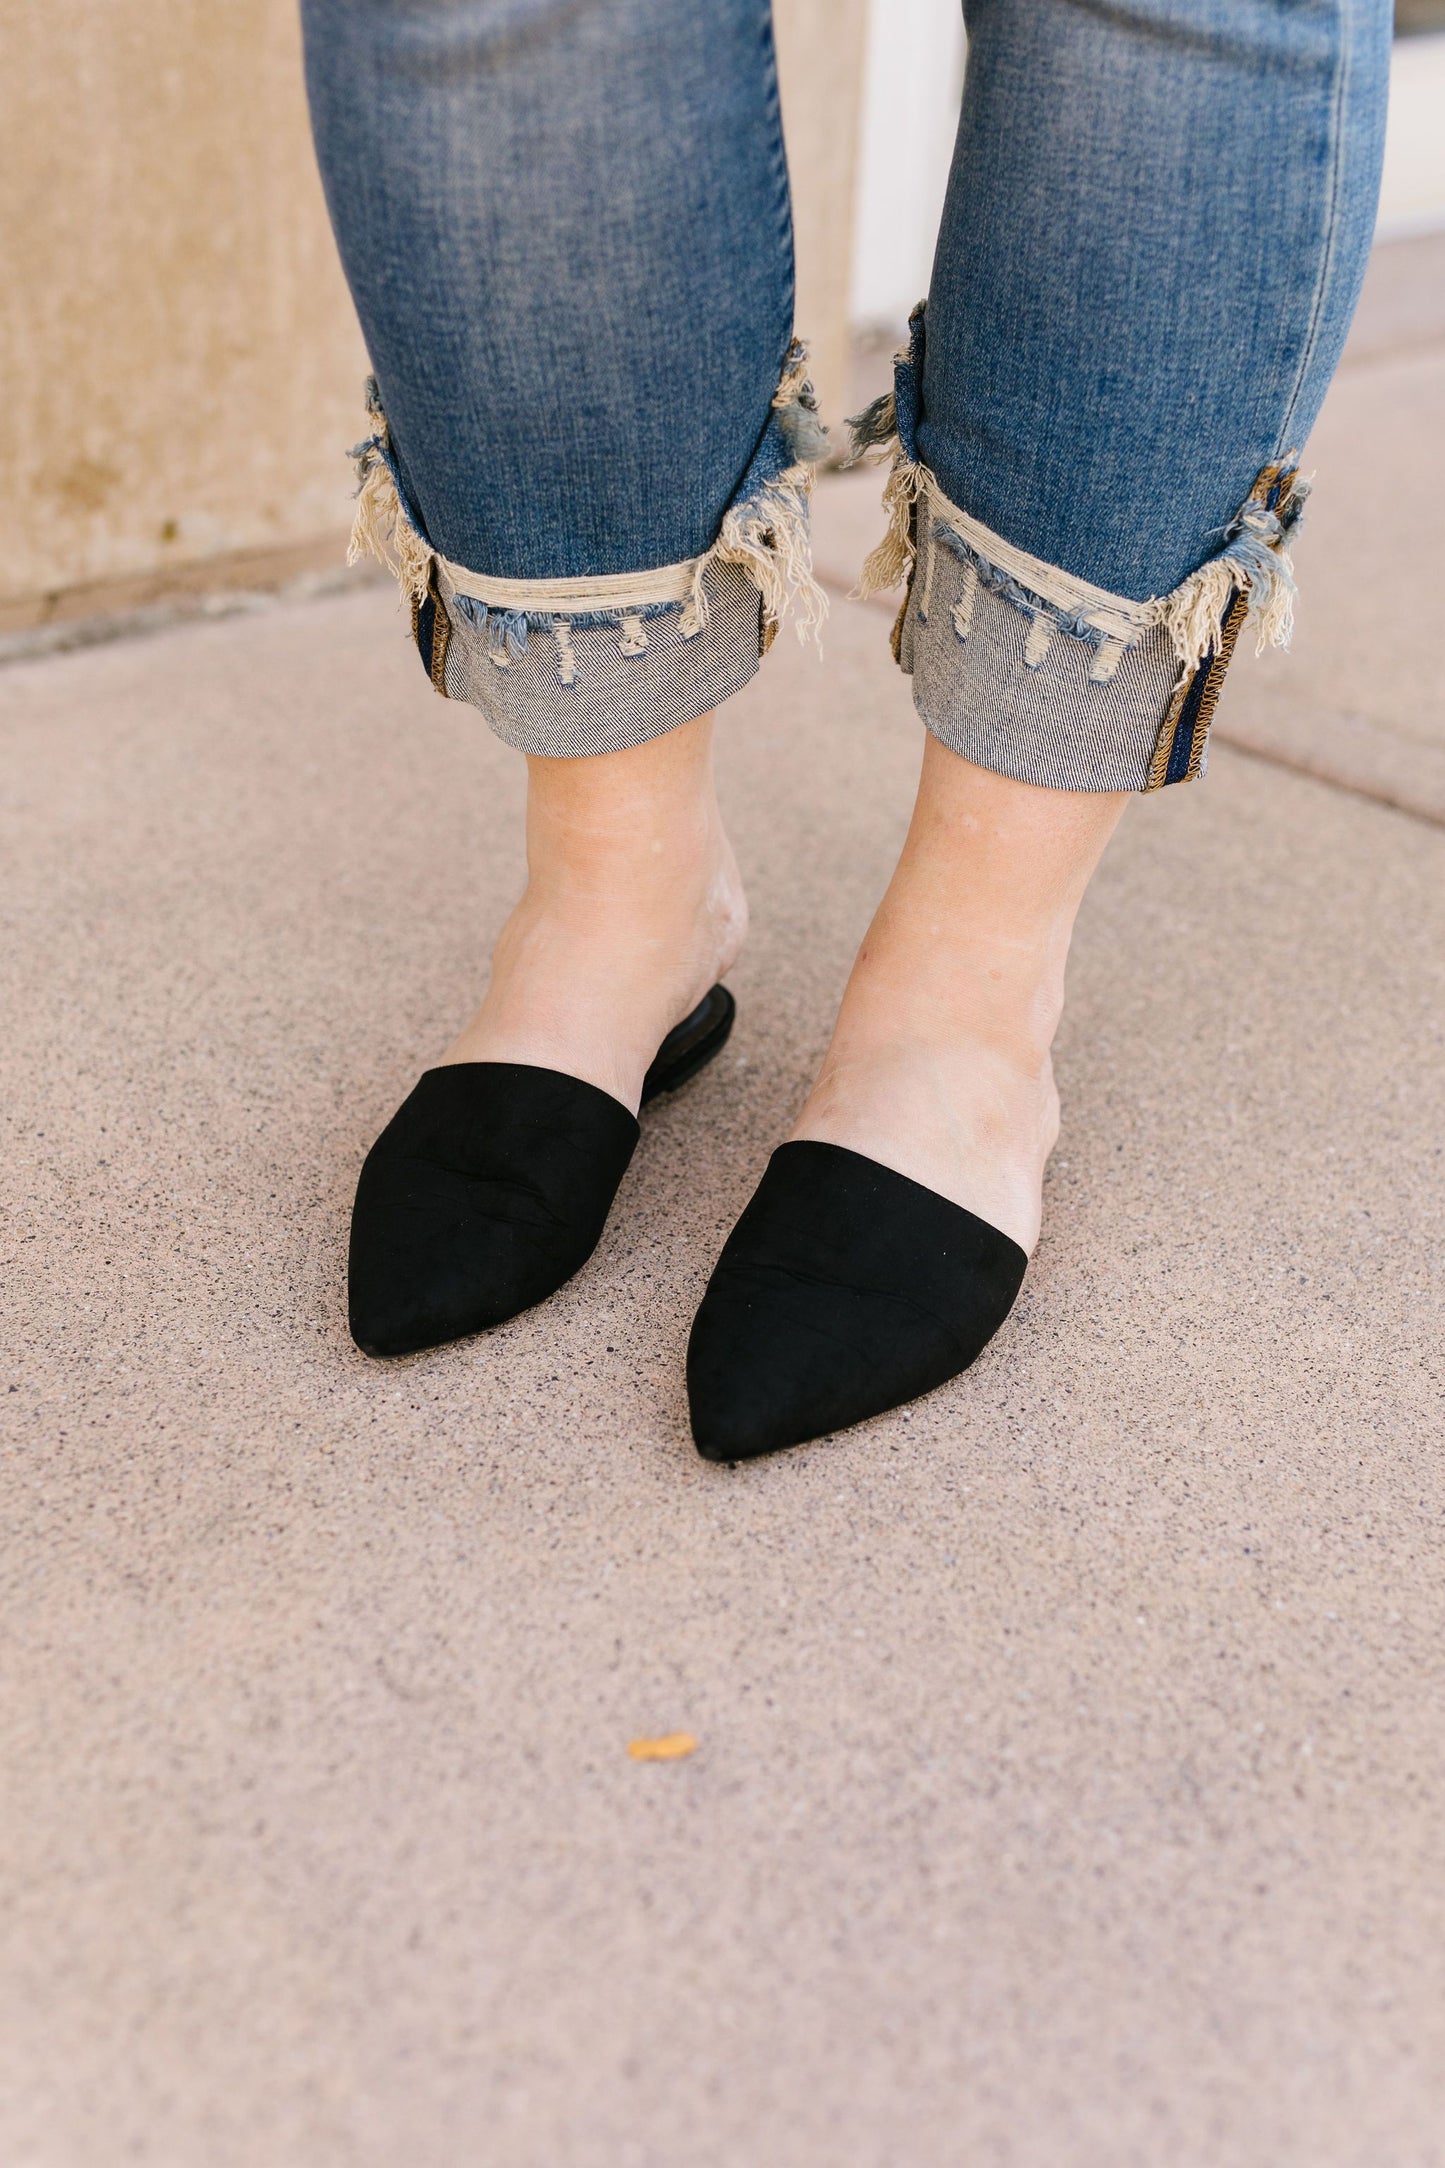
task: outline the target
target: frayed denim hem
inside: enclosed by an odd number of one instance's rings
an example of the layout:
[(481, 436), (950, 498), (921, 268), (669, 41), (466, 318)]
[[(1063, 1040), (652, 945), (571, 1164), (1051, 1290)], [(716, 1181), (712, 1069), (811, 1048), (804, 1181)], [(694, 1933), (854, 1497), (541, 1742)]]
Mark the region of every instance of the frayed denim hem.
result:
[(359, 479), (349, 562), (371, 553), (393, 572), (411, 609), (413, 635), (436, 691), (479, 707), (499, 736), (522, 751), (552, 757), (576, 757), (624, 749), (706, 713), (748, 682), (789, 612), (801, 639), (819, 636), (828, 603), (812, 574), (809, 520), (813, 462), (827, 451), (800, 341), (792, 342), (759, 449), (711, 547), (697, 559), (633, 574), (539, 581), (508, 580), (452, 564), (432, 548), (401, 490), (374, 378), (367, 386), (373, 434), (352, 450)]
[(922, 304), (910, 323), (910, 347), (897, 357), (895, 388), (853, 421), (854, 456), (892, 459), (884, 494), (888, 531), (863, 566), (860, 595), (907, 585), (893, 636), (894, 657), (913, 676), (915, 705), (928, 728), (951, 748), (979, 764), (1043, 786), (1088, 791), (1149, 791), (1205, 772), (1208, 733), (1224, 675), (1244, 623), (1254, 620), (1258, 649), (1290, 644), (1295, 587), (1287, 542), (1299, 521), (1310, 486), (1290, 458), (1263, 470), (1225, 536), (1223, 549), (1168, 594), (1139, 602), (1107, 592), (1011, 545), (951, 502), (916, 455), (916, 401), (924, 328)]

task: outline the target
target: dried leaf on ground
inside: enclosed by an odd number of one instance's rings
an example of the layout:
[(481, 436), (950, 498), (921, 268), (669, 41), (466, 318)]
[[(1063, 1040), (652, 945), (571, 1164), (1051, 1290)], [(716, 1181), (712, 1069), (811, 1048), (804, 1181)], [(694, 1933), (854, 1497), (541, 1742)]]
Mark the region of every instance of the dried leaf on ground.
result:
[(628, 1751), (630, 1757), (639, 1761), (668, 1761), (687, 1757), (697, 1749), (698, 1741), (691, 1733), (677, 1732), (654, 1738), (637, 1738), (629, 1742)]

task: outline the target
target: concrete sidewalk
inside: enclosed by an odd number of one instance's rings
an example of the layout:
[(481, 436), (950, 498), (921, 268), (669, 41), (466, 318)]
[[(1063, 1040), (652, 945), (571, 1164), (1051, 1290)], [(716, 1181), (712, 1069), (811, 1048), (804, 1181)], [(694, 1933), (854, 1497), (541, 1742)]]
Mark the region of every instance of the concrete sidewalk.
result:
[[(688, 1093), (654, 1111), (601, 1251), (556, 1301), (484, 1339), (394, 1366), (364, 1362), (343, 1326), (343, 1234), (357, 1163), (378, 1126), (478, 997), (481, 958), (519, 879), (520, 763), (424, 683), (390, 594), (375, 590), (28, 664), (1, 674), (6, 1331), (0, 2158), (17, 2168), (1117, 2168), (1429, 2168), (1445, 2159), (1445, 1395), (1445, 827), (1225, 744), (1206, 782), (1133, 809), (1084, 909), (1060, 1055), (1066, 1129), (1049, 1181), (1045, 1239), (1016, 1316), (971, 1374), (924, 1402), (839, 1439), (737, 1472), (700, 1464), (685, 1435), (681, 1350), (714, 1251), (802, 1093), (906, 815), (920, 736), (873, 610), (837, 604), (824, 666), (785, 640), (722, 728), (724, 788), (756, 914), (730, 1050)], [(1394, 642), (1373, 648), (1381, 728), (1423, 728)], [(701, 1740), (689, 1761), (636, 1765), (627, 1740), (683, 1727)], [(1369, 467), (1394, 405), (1361, 398), (1349, 457)], [(1226, 706), (1244, 715), (1263, 675), (1241, 670)]]

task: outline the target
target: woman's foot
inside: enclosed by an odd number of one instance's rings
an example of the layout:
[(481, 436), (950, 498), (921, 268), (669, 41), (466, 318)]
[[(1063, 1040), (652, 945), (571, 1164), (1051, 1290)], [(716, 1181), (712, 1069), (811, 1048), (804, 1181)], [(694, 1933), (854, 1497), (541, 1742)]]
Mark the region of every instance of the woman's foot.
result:
[(747, 927), (746, 905), (735, 860), (721, 823), (714, 789), (711, 716), (705, 716), (634, 748), (575, 760), (530, 758), (527, 827), (528, 885), (495, 944), (490, 985), (480, 1010), (442, 1058), (442, 1065), (498, 1061), (548, 1068), (593, 1084), (636, 1112), (646, 1071), (667, 1033), (695, 1007), (738, 957)]
[(974, 767), (929, 738), (914, 816), (898, 868), (856, 960), (823, 1069), (789, 1140), (777, 1151), (719, 1258), (688, 1343), (688, 1385), (694, 1439), (705, 1458), (730, 1462), (791, 1446), (859, 1422), (933, 1389), (971, 1364), (1010, 1312), (1038, 1234), (1043, 1170), (1059, 1124), (1049, 1051), (1062, 1004), (1065, 966), (1075, 912), (1125, 799), (1041, 790)]
[(362, 1169), (352, 1215), (348, 1308), (353, 1337), (365, 1353), (384, 1357), (412, 1353), (496, 1325), (555, 1292), (592, 1254), (638, 1139), (636, 1113), (649, 1066), (658, 1061), (647, 1089), (669, 1089), (715, 1055), (731, 1029), (732, 1001), (716, 983), (738, 953), (746, 926), (742, 892), (713, 791), (710, 716), (639, 748), (572, 761), (534, 759), (529, 763), (528, 887), (497, 942), (490, 989), (478, 1015), (439, 1064), (427, 1071), (375, 1143)]
[(827, 1056), (791, 1137), (841, 1145), (891, 1168), (974, 1214), (1030, 1252), (1038, 1239), (1043, 1173), (1060, 1124), (1050, 1051), (1063, 1003), (1065, 966), (1073, 923), (1084, 889), (1126, 803), (1125, 795), (1071, 793), (1022, 783), (969, 763), (929, 736), (912, 824), (897, 869), (855, 961)]

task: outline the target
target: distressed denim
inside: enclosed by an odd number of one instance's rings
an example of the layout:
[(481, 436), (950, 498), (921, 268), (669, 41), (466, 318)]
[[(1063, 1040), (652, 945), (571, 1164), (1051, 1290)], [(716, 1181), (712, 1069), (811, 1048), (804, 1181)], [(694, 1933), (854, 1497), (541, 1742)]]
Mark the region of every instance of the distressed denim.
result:
[[(768, 0), (302, 0), (308, 84), (323, 184), (375, 371), (371, 431), (360, 446), (357, 539), (393, 563), (411, 600), (415, 637), (438, 691), (474, 702), (509, 742), (541, 754), (588, 754), (635, 743), (712, 708), (747, 680), (789, 605), (806, 631), (823, 611), (807, 558), (807, 490), (824, 442), (794, 329), (791, 219)], [(969, 54), (961, 122), (933, 273), (889, 394), (855, 422), (858, 451), (886, 462), (886, 531), (862, 584), (906, 588), (894, 643), (926, 725), (966, 757), (1032, 782), (1081, 789), (1152, 788), (1200, 773), (1218, 684), (1241, 626), (1286, 642), (1293, 594), (1287, 543), (1306, 494), (1297, 459), (1336, 365), (1364, 272), (1378, 187), (1390, 34), (1390, 0), (966, 0)]]

